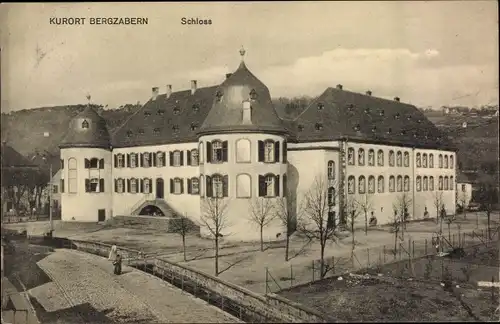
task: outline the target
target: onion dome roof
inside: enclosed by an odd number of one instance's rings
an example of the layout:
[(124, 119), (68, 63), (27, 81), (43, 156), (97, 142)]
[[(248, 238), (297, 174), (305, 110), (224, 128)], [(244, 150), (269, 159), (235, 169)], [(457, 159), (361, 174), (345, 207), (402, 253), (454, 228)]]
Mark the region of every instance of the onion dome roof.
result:
[(60, 145), (60, 148), (77, 147), (86, 147), (103, 148), (110, 149), (110, 138), (105, 119), (98, 114), (89, 104), (85, 109), (71, 120), (68, 131)]

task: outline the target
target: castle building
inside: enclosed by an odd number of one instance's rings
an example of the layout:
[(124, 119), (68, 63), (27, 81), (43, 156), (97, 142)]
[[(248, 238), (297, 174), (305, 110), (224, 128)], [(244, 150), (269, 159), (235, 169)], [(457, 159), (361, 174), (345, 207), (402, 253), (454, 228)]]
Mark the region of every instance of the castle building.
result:
[[(68, 133), (60, 146), (62, 168), (60, 191), (63, 220), (96, 222), (119, 216), (148, 217), (140, 215), (155, 213), (161, 215), (184, 214), (199, 224), (206, 199), (216, 197), (226, 202), (227, 225), (223, 231), (228, 239), (251, 240), (260, 237), (259, 229), (248, 219), (252, 201), (265, 199), (276, 202), (293, 193), (299, 202), (319, 177), (327, 181), (330, 212), (340, 216), (349, 197), (370, 197), (370, 207), (380, 224), (389, 222), (393, 215), (393, 206), (403, 195), (409, 200), (408, 212), (410, 219), (424, 218), (424, 213), (435, 218), (437, 197), (448, 213), (455, 213), (455, 176), (456, 158), (455, 149), (439, 131), (415, 106), (403, 103), (397, 97), (392, 100), (377, 98), (369, 91), (364, 94), (347, 91), (340, 85), (328, 88), (320, 95), (297, 117), (292, 120), (280, 117), (273, 106), (269, 89), (246, 67), (241, 50), (242, 62), (220, 85), (199, 88), (194, 79), (189, 90), (174, 91), (169, 84), (161, 95), (158, 87), (153, 88), (151, 99), (112, 134), (108, 132), (105, 121), (89, 106), (72, 120)], [(264, 229), (264, 239), (274, 239), (284, 231), (281, 223), (276, 219)]]

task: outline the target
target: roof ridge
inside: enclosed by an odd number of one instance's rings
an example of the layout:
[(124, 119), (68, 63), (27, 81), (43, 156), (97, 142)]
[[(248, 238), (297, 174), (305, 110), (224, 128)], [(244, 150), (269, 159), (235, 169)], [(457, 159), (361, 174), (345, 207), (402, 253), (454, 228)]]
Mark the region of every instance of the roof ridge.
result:
[(328, 89), (332, 88), (331, 87), (327, 87), (320, 95), (316, 96), (304, 110), (297, 116), (291, 121), (295, 121), (294, 122), (299, 118), (307, 111), (309, 110), (309, 108), (314, 104), (312, 103), (316, 103), (319, 98), (320, 97), (326, 93)]
[(117, 132), (123, 128), (127, 122), (144, 108), (147, 103), (151, 101), (151, 99), (145, 103), (134, 113), (129, 116), (120, 126), (116, 127), (116, 129), (110, 134), (112, 138), (111, 139), (113, 142), (113, 136), (118, 133)]
[(340, 91), (347, 92), (357, 95), (368, 97), (369, 97), (376, 100), (380, 100), (393, 103), (396, 102), (399, 104), (405, 105), (416, 108), (416, 106), (412, 104), (404, 102), (388, 99), (381, 97), (370, 95), (364, 94), (366, 93), (352, 91), (350, 90), (339, 89), (332, 87), (328, 87), (328, 89), (336, 90)]

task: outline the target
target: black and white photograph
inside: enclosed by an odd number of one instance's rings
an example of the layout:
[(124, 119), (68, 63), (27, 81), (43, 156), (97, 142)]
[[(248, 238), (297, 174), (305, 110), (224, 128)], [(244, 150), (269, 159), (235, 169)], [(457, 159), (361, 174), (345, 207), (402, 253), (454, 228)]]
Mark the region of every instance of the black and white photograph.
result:
[(498, 1), (301, 1), (0, 3), (1, 149), (1, 322), (14, 324), (221, 323), (442, 322), (500, 322), (499, 85)]

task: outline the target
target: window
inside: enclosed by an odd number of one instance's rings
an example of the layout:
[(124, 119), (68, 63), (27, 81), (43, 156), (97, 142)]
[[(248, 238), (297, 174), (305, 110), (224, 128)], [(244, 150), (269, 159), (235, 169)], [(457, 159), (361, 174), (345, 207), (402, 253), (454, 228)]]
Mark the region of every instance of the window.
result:
[(423, 178), (423, 191), (428, 191), (428, 178), (429, 177), (425, 176)]
[(455, 186), (454, 184), (454, 180), (453, 176), (450, 176), (449, 185), (449, 190), (454, 190)]
[(227, 155), (227, 141), (225, 141), (226, 145), (225, 148), (223, 142), (219, 141), (214, 141), (211, 143), (212, 149), (212, 157), (211, 162), (214, 163), (218, 163), (226, 161), (226, 159), (224, 159), (226, 153), (226, 157)]
[(404, 165), (405, 167), (409, 167), (410, 161), (410, 157), (408, 152), (404, 152)]
[(401, 151), (397, 151), (396, 164), (399, 167), (403, 166), (402, 165), (402, 153)]
[(265, 141), (258, 141), (258, 162), (274, 163), (278, 163), (280, 159), (280, 141), (267, 140)]
[(389, 179), (389, 192), (395, 192), (395, 178), (394, 176), (390, 176)]
[(137, 193), (137, 180), (134, 178), (133, 178), (129, 180), (129, 190), (127, 190), (131, 193)]
[(348, 181), (348, 193), (350, 194), (354, 194), (355, 192), (355, 177), (353, 176), (349, 176)]
[(427, 155), (425, 152), (422, 157), (422, 166), (425, 168), (429, 167), (428, 166), (428, 160)]
[(454, 167), (454, 158), (452, 154), (450, 157), (449, 163), (450, 161), (450, 166), (449, 166), (452, 170)]
[(378, 193), (384, 193), (385, 190), (384, 185), (384, 178), (383, 176), (379, 176), (378, 179)]
[(363, 166), (364, 166), (365, 162), (365, 153), (364, 149), (359, 149), (358, 152), (358, 165)]
[(146, 178), (144, 179), (143, 180), (143, 192), (146, 193), (150, 193), (152, 192), (151, 183), (150, 179)]
[(421, 155), (422, 154), (418, 153), (416, 155), (416, 166), (418, 167), (422, 167)]
[(438, 183), (438, 190), (443, 190), (443, 177), (441, 176), (439, 176)]
[(350, 165), (354, 165), (355, 163), (354, 148), (348, 148), (348, 164)]
[(384, 166), (384, 154), (383, 150), (378, 150), (377, 155), (377, 162), (378, 166)]
[(421, 189), (421, 176), (417, 176), (416, 181), (416, 191), (421, 191), (422, 187)]
[(124, 180), (120, 178), (116, 180), (115, 180), (116, 185), (115, 186), (116, 190), (115, 191), (119, 193), (123, 193), (124, 191)]
[(93, 159), (90, 159), (90, 164), (89, 162), (88, 168), (95, 169), (97, 169), (99, 166), (99, 159), (95, 158), (91, 158)]
[(461, 185), (461, 189), (464, 193), (466, 190), (466, 185), (464, 184)]
[(124, 155), (122, 154), (119, 154), (115, 155), (115, 167), (120, 168), (126, 167), (125, 166)]
[(65, 189), (64, 183), (64, 179), (60, 179), (60, 189), (61, 187), (60, 192), (63, 193), (64, 193)]
[[(177, 125), (173, 125), (172, 128), (174, 134), (180, 133), (179, 132), (179, 126)], [(175, 110), (174, 111), (175, 113)]]
[(324, 108), (324, 104), (322, 103), (318, 103), (317, 106), (318, 110), (323, 110)]
[(410, 190), (410, 180), (409, 176), (405, 176), (404, 179), (404, 190), (405, 192), (409, 192)]
[(389, 151), (389, 166), (395, 166), (395, 155), (394, 151), (390, 150), (392, 151)]
[(364, 176), (360, 176), (358, 179), (358, 190), (359, 194), (364, 194), (366, 191), (366, 180)]
[(449, 190), (449, 180), (447, 176), (445, 176), (444, 179), (444, 190)]
[(199, 194), (200, 190), (199, 185), (199, 179), (195, 177), (188, 179), (188, 194), (194, 194), (192, 195)]
[(81, 125), (82, 130), (83, 129), (87, 129), (89, 128), (89, 124), (87, 120), (84, 120)]
[(374, 166), (375, 164), (375, 151), (372, 149), (370, 149), (368, 153), (368, 165), (370, 166)]
[(68, 161), (68, 192), (71, 193), (77, 193), (77, 160), (74, 158), (70, 158)]
[(173, 184), (171, 190), (172, 193), (175, 194), (182, 194), (183, 192), (183, 179), (177, 178), (173, 178), (175, 179), (171, 180)]
[(151, 165), (151, 153), (144, 153), (142, 154), (143, 162), (143, 167), (150, 167)]
[(430, 154), (429, 155), (429, 166), (430, 168), (434, 168), (434, 157), (432, 153)]
[(442, 154), (439, 154), (438, 159), (438, 166), (439, 168), (443, 168), (443, 158)]
[(191, 151), (187, 151), (188, 165), (194, 166), (198, 166), (199, 164), (199, 153), (197, 149), (192, 149)]
[(256, 100), (257, 98), (257, 91), (256, 93), (255, 89), (252, 89), (249, 94), (250, 95), (250, 99), (252, 100)]
[(434, 191), (434, 180), (433, 176), (430, 176), (429, 179), (429, 191)]
[(172, 166), (173, 166), (177, 167), (182, 165), (181, 159), (181, 151), (174, 151), (172, 154), (172, 161), (171, 159)]
[(316, 123), (315, 125), (315, 129), (318, 130), (318, 131), (323, 129), (323, 124), (321, 123)]
[(236, 162), (241, 163), (247, 163), (251, 162), (251, 143), (249, 139), (238, 139), (236, 142)]
[(298, 128), (299, 132), (303, 131), (304, 127), (303, 125), (298, 125)]
[(251, 184), (251, 176), (247, 174), (238, 174), (236, 180), (237, 178), (237, 185), (236, 189), (237, 193), (237, 198), (251, 198), (251, 191), (252, 193)]
[(214, 175), (212, 178), (212, 190), (214, 197), (224, 197), (224, 186), (223, 177), (219, 175)]
[(199, 181), (200, 187), (199, 185), (200, 197), (204, 197), (205, 195), (205, 187), (204, 176), (202, 175), (200, 175)]
[(335, 179), (335, 162), (333, 161), (328, 161), (327, 167), (327, 171), (328, 179)]
[(402, 176), (397, 176), (397, 192), (402, 192), (403, 190), (403, 180)]
[(157, 152), (156, 155), (156, 161), (157, 159), (156, 165), (157, 167), (161, 167), (166, 165), (165, 160), (165, 156), (164, 152)]
[(57, 185), (53, 185), (53, 189), (52, 187), (53, 191), (53, 193), (56, 194), (58, 193), (58, 186)]
[(100, 192), (104, 192), (104, 179), (92, 178), (90, 180), (88, 179), (85, 180), (86, 184), (86, 192), (94, 192), (98, 193)]
[(217, 91), (216, 96), (216, 102), (221, 102), (223, 95), (223, 93), (221, 91)]
[(280, 187), (279, 180), (279, 175), (268, 174), (264, 176), (259, 176), (259, 196), (262, 197), (274, 197), (279, 196), (279, 185)]
[(203, 142), (200, 142), (198, 147), (199, 155), (199, 164), (203, 164), (204, 162), (204, 147)]
[(137, 154), (133, 153), (132, 152), (129, 156), (130, 162), (129, 164), (131, 168), (136, 168), (137, 166)]
[(447, 162), (449, 162), (448, 157), (446, 154), (444, 157), (444, 168), (448, 168), (449, 167), (449, 163)]
[(368, 181), (368, 193), (372, 194), (375, 193), (375, 177), (373, 176), (369, 176)]
[(335, 206), (336, 202), (335, 195), (335, 188), (333, 187), (329, 187), (328, 190), (328, 205), (331, 206)]

